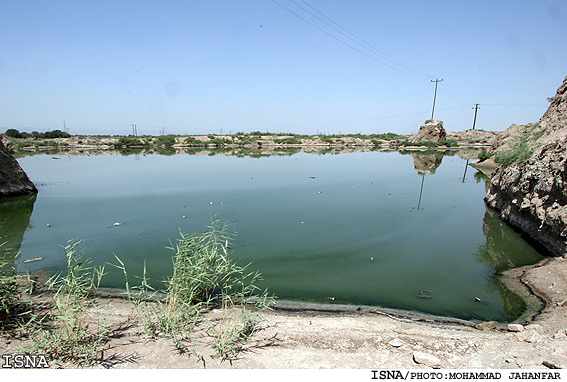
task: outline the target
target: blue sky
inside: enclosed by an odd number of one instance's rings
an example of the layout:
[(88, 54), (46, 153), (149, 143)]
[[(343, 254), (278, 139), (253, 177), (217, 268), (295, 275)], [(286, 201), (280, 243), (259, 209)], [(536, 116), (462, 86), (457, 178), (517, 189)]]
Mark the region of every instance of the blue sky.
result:
[(0, 0), (0, 132), (12, 127), (22, 131), (63, 129), (63, 120), (71, 134), (129, 134), (134, 122), (139, 134), (159, 134), (163, 127), (166, 133), (184, 134), (227, 133), (261, 131), (312, 134), (397, 132), (403, 134), (416, 132), (422, 122), (430, 118), (435, 84), (430, 81), (440, 77), (434, 119), (443, 120), (448, 132), (472, 128), (475, 102), (480, 104), (476, 128), (502, 131), (513, 123), (537, 122), (548, 106), (547, 97), (553, 96), (567, 74), (567, 1), (488, 1), (282, 0), (120, 1), (51, 1)]

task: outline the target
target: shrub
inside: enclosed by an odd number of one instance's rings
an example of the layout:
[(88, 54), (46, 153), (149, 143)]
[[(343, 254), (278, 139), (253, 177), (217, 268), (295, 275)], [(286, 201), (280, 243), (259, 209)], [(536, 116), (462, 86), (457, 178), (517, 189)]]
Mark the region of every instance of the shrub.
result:
[(478, 156), (478, 160), (482, 162), (494, 156), (494, 153), (492, 152), (487, 152), (484, 148)]
[(140, 146), (144, 146), (143, 142), (136, 138), (132, 137), (121, 136), (115, 144), (115, 146), (122, 147)]
[(301, 144), (301, 140), (294, 137), (292, 137), (288, 138), (274, 139), (275, 144), (276, 143), (287, 144)]
[(216, 138), (206, 143), (211, 144), (220, 145), (229, 144), (233, 142), (229, 139), (225, 138)]
[(163, 135), (157, 137), (158, 145), (162, 145), (166, 147), (170, 147), (174, 145), (176, 142), (175, 137), (172, 135)]
[(189, 136), (191, 137), (187, 137), (184, 141), (185, 144), (194, 145), (199, 145), (204, 143), (202, 141), (195, 138), (196, 137)]
[(497, 152), (495, 156), (495, 161), (503, 165), (509, 165), (517, 163), (518, 164), (526, 162), (531, 156), (533, 152), (533, 150), (529, 148), (526, 142), (521, 142), (515, 149), (502, 152)]
[(511, 150), (501, 152), (497, 152), (495, 156), (495, 161), (503, 165), (507, 165), (524, 163), (530, 158), (533, 153), (533, 149), (529, 148), (527, 141), (529, 136), (531, 132), (519, 136), (516, 140), (516, 147)]
[(370, 138), (376, 139), (387, 140), (393, 140), (405, 138), (405, 136), (394, 133), (388, 132), (388, 133), (376, 134), (372, 134), (371, 133)]
[(438, 147), (440, 143), (432, 141), (412, 142), (406, 140), (399, 143), (402, 146), (417, 146), (434, 147)]
[(447, 147), (458, 147), (459, 145), (457, 141), (458, 140), (451, 139), (447, 139), (449, 140), (442, 140), (438, 142), (439, 144)]
[(42, 134), (43, 136), (43, 138), (53, 139), (54, 138), (68, 138), (72, 136), (69, 133), (61, 131), (62, 130), (54, 130), (52, 131), (48, 131)]

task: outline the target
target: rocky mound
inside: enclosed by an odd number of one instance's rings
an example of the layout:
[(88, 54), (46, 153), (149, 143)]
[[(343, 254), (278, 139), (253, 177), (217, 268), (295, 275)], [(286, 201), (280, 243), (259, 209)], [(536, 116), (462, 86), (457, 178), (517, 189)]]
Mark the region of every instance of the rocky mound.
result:
[[(485, 199), (487, 205), (499, 211), (502, 219), (526, 233), (552, 255), (563, 256), (567, 254), (567, 134), (567, 77), (559, 88), (548, 109), (537, 125), (517, 126), (513, 127), (520, 130), (520, 137), (524, 137), (526, 147), (534, 151), (527, 161), (500, 167), (491, 178), (491, 186)], [(503, 141), (503, 145), (508, 143)]]
[(443, 140), (445, 140), (447, 135), (442, 122), (438, 121), (429, 121), (420, 126), (418, 133), (410, 140), (413, 144), (414, 143), (429, 141), (433, 141), (437, 142)]
[(4, 197), (27, 194), (37, 192), (35, 185), (30, 180), (17, 161), (6, 148), (0, 139), (0, 198)]

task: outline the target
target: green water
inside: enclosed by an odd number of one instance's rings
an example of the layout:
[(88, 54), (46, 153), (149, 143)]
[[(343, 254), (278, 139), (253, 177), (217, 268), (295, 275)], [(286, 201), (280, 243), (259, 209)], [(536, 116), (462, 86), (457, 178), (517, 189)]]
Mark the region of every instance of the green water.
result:
[[(172, 251), (166, 248), (177, 240), (180, 232), (202, 232), (214, 216), (228, 222), (236, 234), (233, 256), (265, 275), (262, 285), (282, 299), (381, 306), (473, 320), (508, 320), (517, 315), (518, 305), (494, 275), (498, 270), (538, 262), (542, 257), (517, 234), (487, 212), (483, 202), (485, 182), (475, 180), (472, 168), (465, 177), (466, 162), (457, 156), (427, 157), (378, 152), (332, 155), (298, 154), (257, 158), (216, 155), (134, 155), (60, 156), (42, 155), (20, 158), (19, 162), (40, 191), (36, 198), (11, 198), (0, 203), (0, 235), (14, 243), (21, 239), (19, 263), (21, 271), (63, 270), (64, 254), (60, 245), (74, 238), (84, 239), (85, 254), (99, 264), (115, 262), (114, 255), (123, 259), (131, 274), (141, 275), (144, 260), (157, 285), (172, 272)], [(107, 267), (110, 273), (103, 281), (104, 286), (123, 288), (124, 280), (120, 273)], [(22, 228), (14, 232), (15, 220), (22, 227), (22, 220), (30, 220), (21, 240)], [(42, 256), (42, 261), (27, 263), (21, 261)], [(424, 290), (428, 291), (429, 299), (417, 297)]]

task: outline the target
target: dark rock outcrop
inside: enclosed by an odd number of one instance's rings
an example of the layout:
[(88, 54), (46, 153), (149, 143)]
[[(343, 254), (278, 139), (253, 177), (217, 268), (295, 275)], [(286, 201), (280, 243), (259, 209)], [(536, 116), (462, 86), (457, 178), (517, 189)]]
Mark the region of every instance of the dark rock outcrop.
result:
[(0, 139), (0, 198), (4, 197), (29, 194), (37, 192), (37, 188), (35, 186), (30, 180), (17, 161), (6, 148)]
[(412, 143), (416, 143), (428, 141), (433, 141), (437, 142), (443, 140), (445, 140), (447, 135), (442, 122), (438, 121), (431, 121), (425, 123), (421, 125), (419, 130), (417, 134), (411, 140)]
[(537, 125), (529, 125), (529, 133), (527, 145), (535, 151), (526, 162), (498, 168), (491, 179), (491, 186), (485, 199), (488, 206), (497, 210), (503, 220), (520, 229), (553, 256), (562, 256), (567, 255), (567, 77), (559, 88), (548, 109)]

